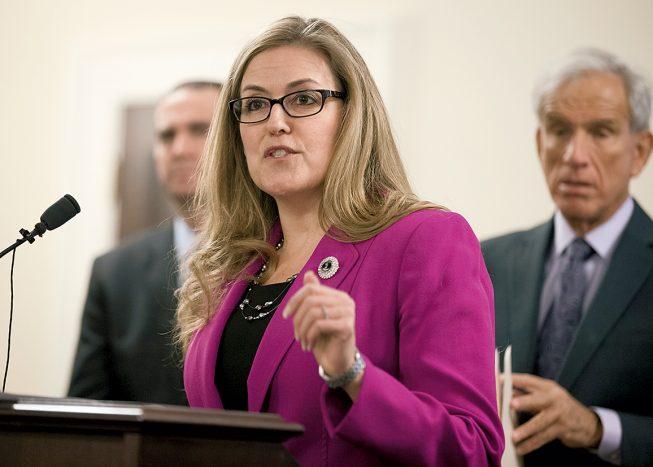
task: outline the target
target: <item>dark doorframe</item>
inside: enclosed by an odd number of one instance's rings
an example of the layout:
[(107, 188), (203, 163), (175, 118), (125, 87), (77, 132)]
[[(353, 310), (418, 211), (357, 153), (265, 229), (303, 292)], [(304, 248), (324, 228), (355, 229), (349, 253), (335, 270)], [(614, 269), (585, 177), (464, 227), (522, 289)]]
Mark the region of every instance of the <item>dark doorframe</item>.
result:
[(172, 211), (166, 199), (165, 193), (158, 181), (152, 153), (154, 133), (153, 118), (154, 104), (141, 104), (137, 105), (125, 105), (123, 112), (123, 153), (120, 158), (116, 196), (119, 206), (118, 240), (122, 240), (127, 237), (158, 224), (172, 215)]

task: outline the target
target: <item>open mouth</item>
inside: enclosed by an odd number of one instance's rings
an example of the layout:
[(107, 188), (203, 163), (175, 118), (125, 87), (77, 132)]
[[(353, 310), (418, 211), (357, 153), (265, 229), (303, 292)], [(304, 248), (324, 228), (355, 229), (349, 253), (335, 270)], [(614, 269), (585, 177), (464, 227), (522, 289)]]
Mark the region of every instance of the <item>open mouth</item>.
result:
[(289, 154), (287, 151), (279, 149), (277, 149), (269, 154), (270, 157), (276, 158), (283, 157)]
[(287, 147), (273, 147), (266, 150), (265, 155), (266, 158), (282, 158), (290, 155), (295, 154), (295, 151)]

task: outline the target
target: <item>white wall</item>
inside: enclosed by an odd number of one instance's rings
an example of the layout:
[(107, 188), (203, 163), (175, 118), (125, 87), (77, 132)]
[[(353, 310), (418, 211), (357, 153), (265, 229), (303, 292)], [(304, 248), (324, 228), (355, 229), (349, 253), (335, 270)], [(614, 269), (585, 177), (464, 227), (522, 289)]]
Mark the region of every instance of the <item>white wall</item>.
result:
[[(342, 29), (364, 55), (384, 95), (411, 180), (418, 194), (465, 214), (480, 237), (528, 226), (548, 217), (553, 212), (535, 156), (531, 88), (538, 74), (549, 62), (578, 46), (593, 45), (610, 49), (653, 78), (653, 60), (651, 56), (653, 3), (647, 0), (503, 1), (350, 1), (310, 2), (294, 0), (225, 3), (206, 0), (179, 2), (144, 0), (97, 2), (78, 0), (2, 2), (0, 8), (0, 199), (5, 199), (0, 228), (0, 248), (13, 243), (21, 227), (31, 228), (45, 207), (67, 192), (76, 196), (83, 212), (67, 225), (18, 250), (14, 274), (14, 313), (11, 360), (6, 391), (57, 396), (65, 394), (92, 259), (113, 245), (116, 229), (115, 176), (120, 148), (122, 104), (153, 99), (178, 81), (193, 78), (222, 79), (242, 44), (275, 19), (290, 13), (326, 17)], [(10, 301), (9, 280), (11, 256), (0, 260), (0, 363), (4, 369)], [(653, 170), (650, 166), (633, 185), (634, 194), (649, 213), (653, 213)]]

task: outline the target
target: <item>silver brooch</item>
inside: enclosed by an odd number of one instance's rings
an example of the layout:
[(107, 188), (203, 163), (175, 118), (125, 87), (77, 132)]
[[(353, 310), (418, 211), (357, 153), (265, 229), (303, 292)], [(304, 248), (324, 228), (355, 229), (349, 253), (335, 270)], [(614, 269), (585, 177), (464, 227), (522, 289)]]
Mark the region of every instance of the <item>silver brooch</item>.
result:
[(318, 268), (318, 274), (320, 278), (324, 279), (328, 279), (334, 276), (339, 268), (339, 262), (337, 258), (333, 256), (329, 256), (322, 260)]

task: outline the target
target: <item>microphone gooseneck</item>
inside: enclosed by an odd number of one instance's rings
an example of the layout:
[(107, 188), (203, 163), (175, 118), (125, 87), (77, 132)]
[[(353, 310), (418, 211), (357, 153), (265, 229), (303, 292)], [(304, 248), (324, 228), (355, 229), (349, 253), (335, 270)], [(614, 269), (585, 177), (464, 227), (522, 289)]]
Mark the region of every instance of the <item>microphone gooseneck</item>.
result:
[(11, 345), (11, 335), (13, 316), (13, 304), (14, 300), (13, 283), (13, 276), (16, 248), (25, 242), (33, 243), (36, 236), (41, 236), (48, 230), (53, 230), (65, 223), (81, 211), (80, 207), (76, 200), (70, 195), (66, 194), (44, 211), (39, 221), (31, 232), (25, 229), (19, 229), (22, 238), (17, 240), (13, 245), (0, 252), (0, 258), (6, 254), (13, 251), (10, 276), (10, 283), (11, 295), (9, 325), (7, 345), (7, 352), (5, 370), (2, 385), (2, 393), (4, 393), (6, 384), (9, 366)]
[(20, 229), (19, 232), (23, 238), (17, 240), (13, 245), (0, 252), (0, 258), (16, 248), (26, 241), (31, 244), (35, 241), (37, 236), (40, 237), (48, 230), (54, 230), (65, 223), (81, 211), (80, 206), (73, 196), (66, 194), (44, 211), (40, 218), (40, 222), (37, 223), (31, 232), (25, 229)]

